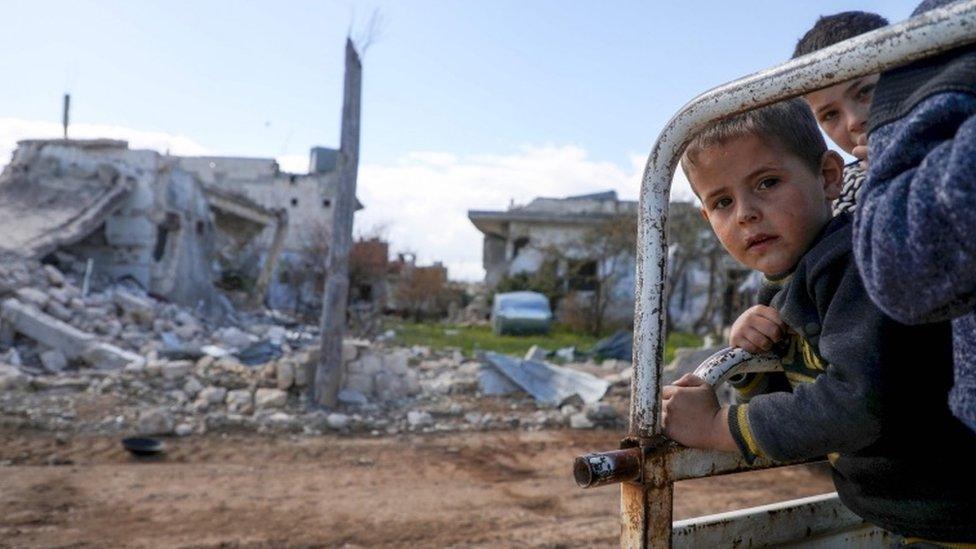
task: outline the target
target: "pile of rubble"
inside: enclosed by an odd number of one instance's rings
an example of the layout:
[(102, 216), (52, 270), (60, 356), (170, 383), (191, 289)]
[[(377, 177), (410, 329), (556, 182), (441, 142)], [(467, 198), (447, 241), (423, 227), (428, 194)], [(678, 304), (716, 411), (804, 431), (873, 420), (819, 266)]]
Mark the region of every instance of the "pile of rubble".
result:
[[(457, 349), (434, 351), (425, 347), (400, 348), (393, 343), (346, 340), (343, 344), (344, 373), (338, 410), (319, 410), (308, 401), (309, 386), (319, 354), (316, 328), (285, 323), (268, 314), (253, 315), (238, 313), (224, 317), (219, 325), (192, 310), (153, 298), (135, 286), (86, 280), (84, 265), (63, 256), (47, 264), (6, 256), (0, 262), (0, 425), (53, 431), (184, 435), (236, 429), (313, 434), (329, 431), (387, 434), (409, 431), (618, 427), (626, 404), (629, 363), (610, 360), (601, 365), (584, 363), (573, 369), (531, 362), (562, 385), (555, 398), (540, 398), (539, 388), (518, 377), (507, 379), (497, 360), (470, 361)], [(580, 379), (596, 385), (599, 396), (582, 398), (564, 385)]]

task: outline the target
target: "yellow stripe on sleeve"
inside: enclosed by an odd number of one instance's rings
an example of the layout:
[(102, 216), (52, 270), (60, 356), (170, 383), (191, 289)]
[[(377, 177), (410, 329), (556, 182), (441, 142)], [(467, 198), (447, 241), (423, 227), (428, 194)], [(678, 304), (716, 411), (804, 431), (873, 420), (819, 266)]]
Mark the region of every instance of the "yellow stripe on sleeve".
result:
[(747, 411), (748, 407), (747, 405), (739, 405), (736, 411), (737, 415), (737, 421), (742, 437), (746, 444), (750, 452), (757, 456), (763, 456), (754, 438), (749, 424)]

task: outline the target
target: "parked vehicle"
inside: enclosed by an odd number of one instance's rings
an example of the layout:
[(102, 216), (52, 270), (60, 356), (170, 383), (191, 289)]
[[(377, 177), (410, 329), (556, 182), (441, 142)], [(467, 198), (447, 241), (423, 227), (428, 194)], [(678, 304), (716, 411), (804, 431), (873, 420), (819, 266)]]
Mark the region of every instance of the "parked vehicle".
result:
[(493, 330), (496, 335), (509, 334), (547, 333), (551, 328), (553, 317), (548, 298), (543, 294), (537, 292), (521, 291), (495, 294), (493, 301), (491, 320)]

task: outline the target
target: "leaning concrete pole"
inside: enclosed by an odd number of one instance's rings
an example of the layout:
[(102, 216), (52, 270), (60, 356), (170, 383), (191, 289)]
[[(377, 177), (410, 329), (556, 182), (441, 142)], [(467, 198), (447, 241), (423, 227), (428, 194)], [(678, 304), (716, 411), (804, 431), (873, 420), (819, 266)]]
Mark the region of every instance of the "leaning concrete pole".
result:
[(352, 244), (352, 234), (359, 152), (362, 66), (360, 58), (351, 40), (347, 38), (346, 47), (344, 93), (340, 146), (338, 158), (338, 182), (330, 245), (325, 262), (326, 277), (323, 298), (321, 325), (322, 340), (320, 357), (316, 368), (313, 386), (313, 394), (315, 402), (331, 408), (336, 406), (342, 373), (342, 341), (346, 326), (346, 316), (349, 282), (348, 272), (349, 254)]

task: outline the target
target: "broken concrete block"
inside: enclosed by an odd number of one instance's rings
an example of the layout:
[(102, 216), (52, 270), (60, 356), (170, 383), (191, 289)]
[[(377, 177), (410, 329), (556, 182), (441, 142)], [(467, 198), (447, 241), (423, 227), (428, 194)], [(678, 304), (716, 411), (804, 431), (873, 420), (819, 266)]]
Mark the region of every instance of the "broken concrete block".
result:
[(294, 364), (294, 385), (300, 388), (308, 386), (311, 375), (311, 371), (312, 365), (299, 362)]
[(341, 403), (349, 405), (364, 405), (368, 404), (368, 398), (362, 393), (352, 389), (342, 389), (338, 395), (338, 399)]
[(326, 418), (325, 422), (330, 429), (339, 430), (346, 428), (350, 422), (349, 416), (339, 413), (330, 413)]
[(81, 331), (38, 310), (16, 299), (11, 298), (4, 301), (0, 308), (0, 317), (9, 324), (11, 329), (47, 346), (60, 351), (69, 359), (79, 356), (96, 340), (93, 335)]
[[(379, 355), (371, 353), (366, 353), (359, 358), (359, 360), (350, 364), (350, 370), (365, 375), (374, 375), (383, 370), (383, 363), (382, 359)], [(353, 369), (353, 365), (357, 365), (354, 371)]]
[(22, 390), (28, 387), (30, 383), (30, 377), (25, 374), (15, 367), (10, 365), (0, 364), (0, 391), (14, 390)]
[(186, 376), (192, 371), (194, 365), (193, 361), (185, 360), (179, 361), (162, 362), (160, 365), (160, 374), (166, 379), (171, 380), (184, 378)]
[(47, 291), (47, 293), (51, 300), (55, 301), (63, 305), (67, 305), (69, 301), (73, 296), (70, 291), (66, 288), (52, 288)]
[(242, 389), (227, 392), (225, 401), (227, 405), (228, 412), (232, 413), (249, 414), (253, 411), (253, 396), (250, 390)]
[(132, 363), (141, 364), (145, 362), (143, 357), (110, 344), (102, 342), (94, 342), (87, 347), (79, 356), (84, 361), (94, 367), (101, 370), (115, 370), (123, 368)]
[(64, 285), (65, 281), (64, 275), (57, 268), (52, 265), (46, 264), (43, 268), (49, 284), (56, 287), (60, 287)]
[(52, 316), (64, 322), (69, 322), (74, 314), (64, 305), (52, 299), (47, 305), (45, 311)]
[(227, 327), (221, 329), (214, 333), (214, 336), (222, 346), (237, 349), (243, 349), (251, 345), (255, 340), (252, 336), (241, 330), (235, 327)]
[(15, 293), (16, 298), (20, 300), (23, 303), (32, 305), (38, 309), (43, 309), (51, 298), (44, 292), (35, 288), (27, 287), (18, 289)]
[(365, 394), (369, 394), (373, 392), (373, 379), (371, 376), (360, 374), (348, 374), (343, 383), (343, 388), (353, 390)]
[(345, 363), (355, 360), (358, 352), (357, 347), (353, 342), (348, 340), (344, 340), (342, 344), (342, 361)]
[(201, 390), (198, 394), (198, 399), (206, 402), (210, 404), (218, 404), (223, 403), (228, 392), (224, 387), (210, 386)]
[(286, 404), (288, 395), (286, 391), (272, 388), (260, 388), (256, 390), (254, 397), (255, 408), (259, 410), (273, 408), (281, 408)]
[(141, 324), (146, 325), (151, 325), (155, 318), (155, 303), (149, 299), (141, 297), (125, 291), (116, 291), (113, 296), (113, 300), (118, 307), (126, 314)]
[(204, 388), (202, 384), (196, 377), (190, 376), (186, 381), (183, 386), (183, 390), (190, 399), (195, 398)]
[(398, 375), (405, 375), (409, 369), (408, 360), (409, 362), (409, 351), (405, 349), (400, 349), (386, 354), (383, 358), (383, 369), (387, 372)]
[(431, 426), (433, 423), (433, 419), (430, 413), (425, 411), (418, 411), (414, 410), (407, 413), (407, 421), (410, 428), (415, 429)]
[(143, 435), (165, 435), (173, 432), (175, 422), (171, 413), (165, 408), (154, 408), (140, 411), (137, 426), (139, 433)]
[(584, 412), (579, 412), (570, 416), (570, 427), (574, 429), (591, 429), (595, 427), (595, 425), (587, 416)]
[(381, 372), (375, 376), (374, 382), (376, 394), (381, 401), (391, 401), (405, 397), (407, 393), (407, 388), (402, 376), (389, 372)]
[(56, 350), (49, 350), (41, 353), (39, 358), (45, 370), (54, 373), (63, 371), (67, 367), (68, 361), (64, 354)]
[(279, 360), (276, 365), (276, 371), (275, 376), (276, 380), (276, 384), (279, 389), (286, 390), (290, 388), (295, 383), (295, 367), (293, 363), (287, 360)]

